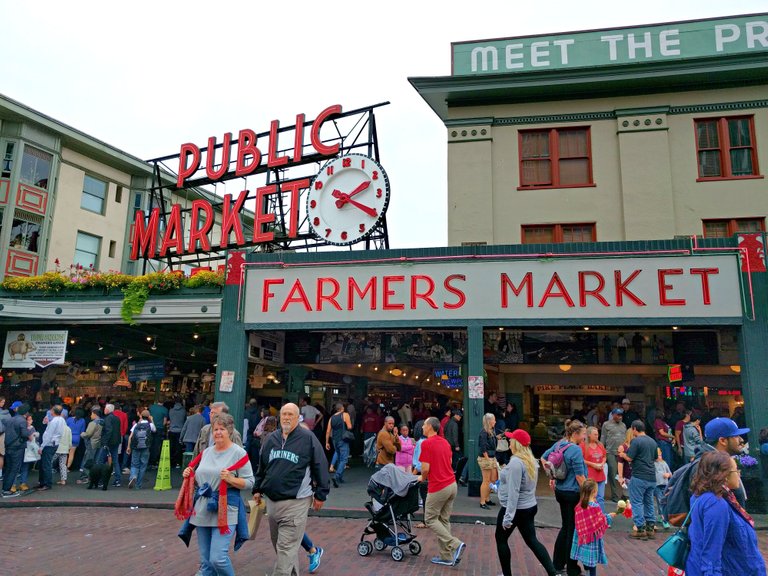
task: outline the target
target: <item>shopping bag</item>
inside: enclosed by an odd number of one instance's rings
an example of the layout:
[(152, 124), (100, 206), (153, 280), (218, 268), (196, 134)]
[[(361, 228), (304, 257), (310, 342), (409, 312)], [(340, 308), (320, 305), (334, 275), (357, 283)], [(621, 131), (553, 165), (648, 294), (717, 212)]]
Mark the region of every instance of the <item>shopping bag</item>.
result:
[(36, 440), (26, 441), (24, 460), (24, 462), (34, 462), (38, 461), (42, 458), (39, 453), (40, 446)]
[(254, 539), (258, 531), (262, 519), (266, 514), (266, 505), (263, 498), (258, 505), (253, 499), (248, 502), (250, 511), (248, 521), (249, 539)]

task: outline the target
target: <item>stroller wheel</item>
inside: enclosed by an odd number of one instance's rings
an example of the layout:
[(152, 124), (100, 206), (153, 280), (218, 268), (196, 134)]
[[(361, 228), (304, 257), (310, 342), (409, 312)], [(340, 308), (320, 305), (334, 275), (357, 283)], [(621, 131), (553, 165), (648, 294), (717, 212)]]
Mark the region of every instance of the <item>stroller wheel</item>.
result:
[(411, 554), (415, 555), (419, 555), (422, 549), (420, 543), (416, 541), (412, 541), (409, 545), (409, 550)]
[(398, 562), (402, 561), (404, 557), (404, 552), (402, 548), (398, 546), (394, 546), (391, 551), (391, 555), (392, 559)]
[(361, 541), (358, 545), (357, 549), (360, 556), (367, 556), (371, 554), (373, 550), (373, 547), (371, 543), (367, 541)]
[(378, 551), (383, 551), (387, 546), (384, 541), (378, 538), (376, 538), (373, 544), (374, 548)]

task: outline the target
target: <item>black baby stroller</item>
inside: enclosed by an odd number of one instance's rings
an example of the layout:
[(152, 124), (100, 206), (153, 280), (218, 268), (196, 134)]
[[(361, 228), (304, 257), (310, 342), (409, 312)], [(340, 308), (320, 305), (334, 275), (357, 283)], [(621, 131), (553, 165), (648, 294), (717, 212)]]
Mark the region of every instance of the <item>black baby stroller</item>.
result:
[[(418, 555), (421, 551), (421, 546), (412, 530), (411, 523), (411, 515), (419, 510), (419, 484), (416, 477), (389, 463), (371, 476), (367, 491), (372, 500), (365, 505), (371, 517), (361, 536), (357, 552), (362, 556), (369, 556), (374, 549), (381, 551), (391, 546), (391, 558), (396, 561), (402, 561), (405, 554), (402, 546), (407, 545), (411, 554)], [(376, 534), (373, 543), (364, 539), (366, 536)]]

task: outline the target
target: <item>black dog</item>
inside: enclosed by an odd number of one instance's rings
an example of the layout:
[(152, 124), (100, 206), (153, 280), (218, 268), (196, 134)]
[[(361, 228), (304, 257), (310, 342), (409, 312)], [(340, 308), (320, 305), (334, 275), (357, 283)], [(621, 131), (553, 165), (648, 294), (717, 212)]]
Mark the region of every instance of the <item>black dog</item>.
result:
[(112, 471), (112, 467), (109, 463), (99, 464), (94, 463), (89, 470), (89, 483), (87, 489), (98, 488), (100, 483), (103, 490), (107, 491)]

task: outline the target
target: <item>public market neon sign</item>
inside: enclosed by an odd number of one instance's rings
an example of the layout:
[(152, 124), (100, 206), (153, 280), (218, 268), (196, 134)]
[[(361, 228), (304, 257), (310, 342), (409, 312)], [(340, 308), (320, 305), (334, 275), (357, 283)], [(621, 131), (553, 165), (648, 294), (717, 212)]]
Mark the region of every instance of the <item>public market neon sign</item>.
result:
[[(153, 208), (148, 214), (142, 210), (136, 210), (131, 240), (131, 260), (189, 254), (227, 248), (233, 244), (240, 248), (249, 242), (255, 244), (274, 241), (273, 231), (264, 231), (264, 226), (276, 222), (277, 214), (263, 212), (266, 196), (273, 194), (290, 194), (290, 201), (288, 211), (288, 238), (297, 238), (299, 225), (299, 203), (300, 191), (309, 187), (310, 178), (295, 180), (263, 186), (256, 189), (256, 209), (252, 238), (246, 242), (241, 218), (243, 207), (249, 196), (249, 190), (242, 190), (235, 201), (232, 194), (226, 194), (223, 198), (218, 238), (211, 238), (215, 217), (214, 207), (207, 199), (192, 200), (189, 222), (189, 239), (185, 242), (181, 205), (174, 203), (168, 214), (160, 243), (160, 208)], [(261, 148), (256, 132), (248, 128), (240, 130), (236, 141), (230, 132), (223, 135), (220, 159), (216, 156), (217, 139), (214, 135), (208, 138), (207, 147), (202, 149), (194, 143), (181, 144), (179, 156), (179, 171), (176, 184), (179, 189), (187, 186), (189, 179), (204, 167), (206, 177), (212, 182), (251, 175), (261, 167), (274, 168), (286, 168), (300, 164), (305, 158), (304, 138), (308, 128), (311, 149), (323, 159), (338, 155), (340, 143), (325, 145), (320, 136), (323, 124), (342, 113), (342, 106), (337, 104), (324, 108), (312, 122), (306, 122), (304, 113), (296, 115), (292, 155), (279, 154), (279, 120), (272, 120), (266, 146)]]

